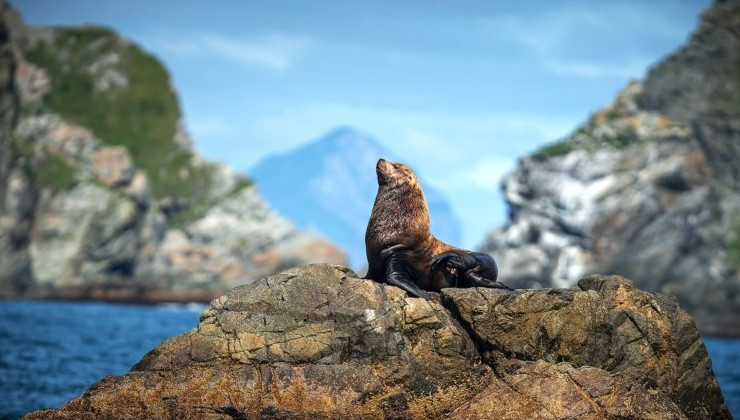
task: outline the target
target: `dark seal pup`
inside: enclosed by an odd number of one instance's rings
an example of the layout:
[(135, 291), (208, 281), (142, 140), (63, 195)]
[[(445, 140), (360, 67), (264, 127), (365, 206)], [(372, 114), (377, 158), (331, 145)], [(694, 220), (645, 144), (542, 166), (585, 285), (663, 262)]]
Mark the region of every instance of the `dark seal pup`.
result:
[(415, 173), (405, 165), (380, 159), (376, 166), (378, 190), (366, 232), (365, 240), (368, 263), (368, 272), (365, 278), (397, 286), (418, 297), (430, 299), (430, 295), (425, 291), (438, 291), (446, 287), (488, 287), (512, 290), (502, 283), (496, 281), (498, 272), (494, 259), (488, 254), (468, 251), (448, 245), (431, 235), (429, 211), (424, 194)]

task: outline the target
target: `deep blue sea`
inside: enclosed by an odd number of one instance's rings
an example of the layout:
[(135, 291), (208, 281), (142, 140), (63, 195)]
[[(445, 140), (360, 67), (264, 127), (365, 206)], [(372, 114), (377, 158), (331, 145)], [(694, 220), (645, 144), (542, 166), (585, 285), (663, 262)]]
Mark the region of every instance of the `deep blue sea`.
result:
[(57, 408), (69, 400), (81, 394), (86, 388), (106, 375), (125, 373), (151, 349), (165, 339), (179, 334), (196, 326), (203, 306), (145, 306), (99, 303), (0, 301), (0, 419), (17, 419), (27, 412), (42, 408)]
[[(202, 306), (142, 306), (95, 303), (5, 301), (0, 301), (0, 419), (16, 419), (28, 412), (42, 408), (58, 408), (65, 402), (81, 394), (86, 388), (106, 375), (125, 373), (148, 351), (163, 340), (196, 327)], [(740, 339), (708, 338), (704, 340), (713, 361), (714, 370), (734, 418), (740, 420)]]

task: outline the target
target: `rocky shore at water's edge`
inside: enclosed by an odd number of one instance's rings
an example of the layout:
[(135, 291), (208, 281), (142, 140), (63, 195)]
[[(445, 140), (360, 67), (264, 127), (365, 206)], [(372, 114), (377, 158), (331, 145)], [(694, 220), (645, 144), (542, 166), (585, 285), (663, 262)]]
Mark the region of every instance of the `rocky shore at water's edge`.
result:
[(431, 301), (408, 297), (401, 289), (361, 279), (344, 267), (320, 264), (294, 268), (235, 289), (213, 301), (201, 315), (199, 326), (154, 348), (124, 376), (108, 376), (58, 410), (43, 410), (28, 414), (25, 419), (199, 418), (204, 419), (365, 419), (436, 418), (465, 419), (731, 419), (711, 367), (711, 362), (693, 319), (670, 296), (642, 291), (623, 277), (594, 275), (579, 280), (578, 288), (508, 291), (489, 289), (445, 289)]

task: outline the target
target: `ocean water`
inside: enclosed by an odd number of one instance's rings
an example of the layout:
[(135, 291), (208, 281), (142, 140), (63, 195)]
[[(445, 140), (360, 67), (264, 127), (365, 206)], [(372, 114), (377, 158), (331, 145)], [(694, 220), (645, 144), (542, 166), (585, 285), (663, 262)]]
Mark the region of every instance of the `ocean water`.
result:
[[(28, 412), (43, 408), (57, 408), (67, 401), (81, 394), (86, 388), (106, 375), (125, 373), (148, 351), (163, 340), (196, 327), (202, 306), (188, 306), (176, 305), (154, 306), (122, 305), (99, 303), (0, 301), (0, 419), (16, 419)], [(707, 337), (705, 342), (713, 361), (713, 367), (728, 405), (735, 418), (740, 420), (740, 339), (731, 339)]]
[(89, 386), (108, 374), (124, 374), (151, 349), (165, 339), (179, 334), (196, 326), (202, 306), (142, 306), (99, 303), (0, 301), (0, 419), (16, 419), (28, 412), (43, 408), (57, 408), (69, 400), (79, 395)]
[(728, 338), (704, 337), (704, 342), (712, 360), (713, 368), (727, 405), (734, 418), (740, 420), (740, 338)]

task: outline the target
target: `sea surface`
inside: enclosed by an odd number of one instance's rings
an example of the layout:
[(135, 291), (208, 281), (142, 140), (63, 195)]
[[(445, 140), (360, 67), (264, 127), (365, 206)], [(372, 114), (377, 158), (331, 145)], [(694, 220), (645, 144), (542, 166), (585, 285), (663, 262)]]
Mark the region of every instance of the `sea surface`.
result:
[(78, 396), (89, 386), (107, 375), (125, 373), (150, 350), (164, 339), (175, 336), (196, 326), (203, 306), (174, 305), (158, 306), (145, 306), (98, 303), (0, 301), (0, 419), (16, 419), (31, 411), (43, 408), (57, 408), (69, 400)]
[[(86, 388), (106, 375), (126, 373), (148, 351), (165, 339), (179, 334), (196, 326), (200, 312), (205, 308), (201, 305), (178, 305), (144, 306), (97, 303), (60, 302), (0, 301), (0, 419), (16, 419), (31, 411), (43, 408), (57, 408), (69, 400), (81, 394)], [(713, 361), (713, 367), (727, 403), (734, 417), (740, 420), (740, 339), (705, 337), (705, 342)]]

